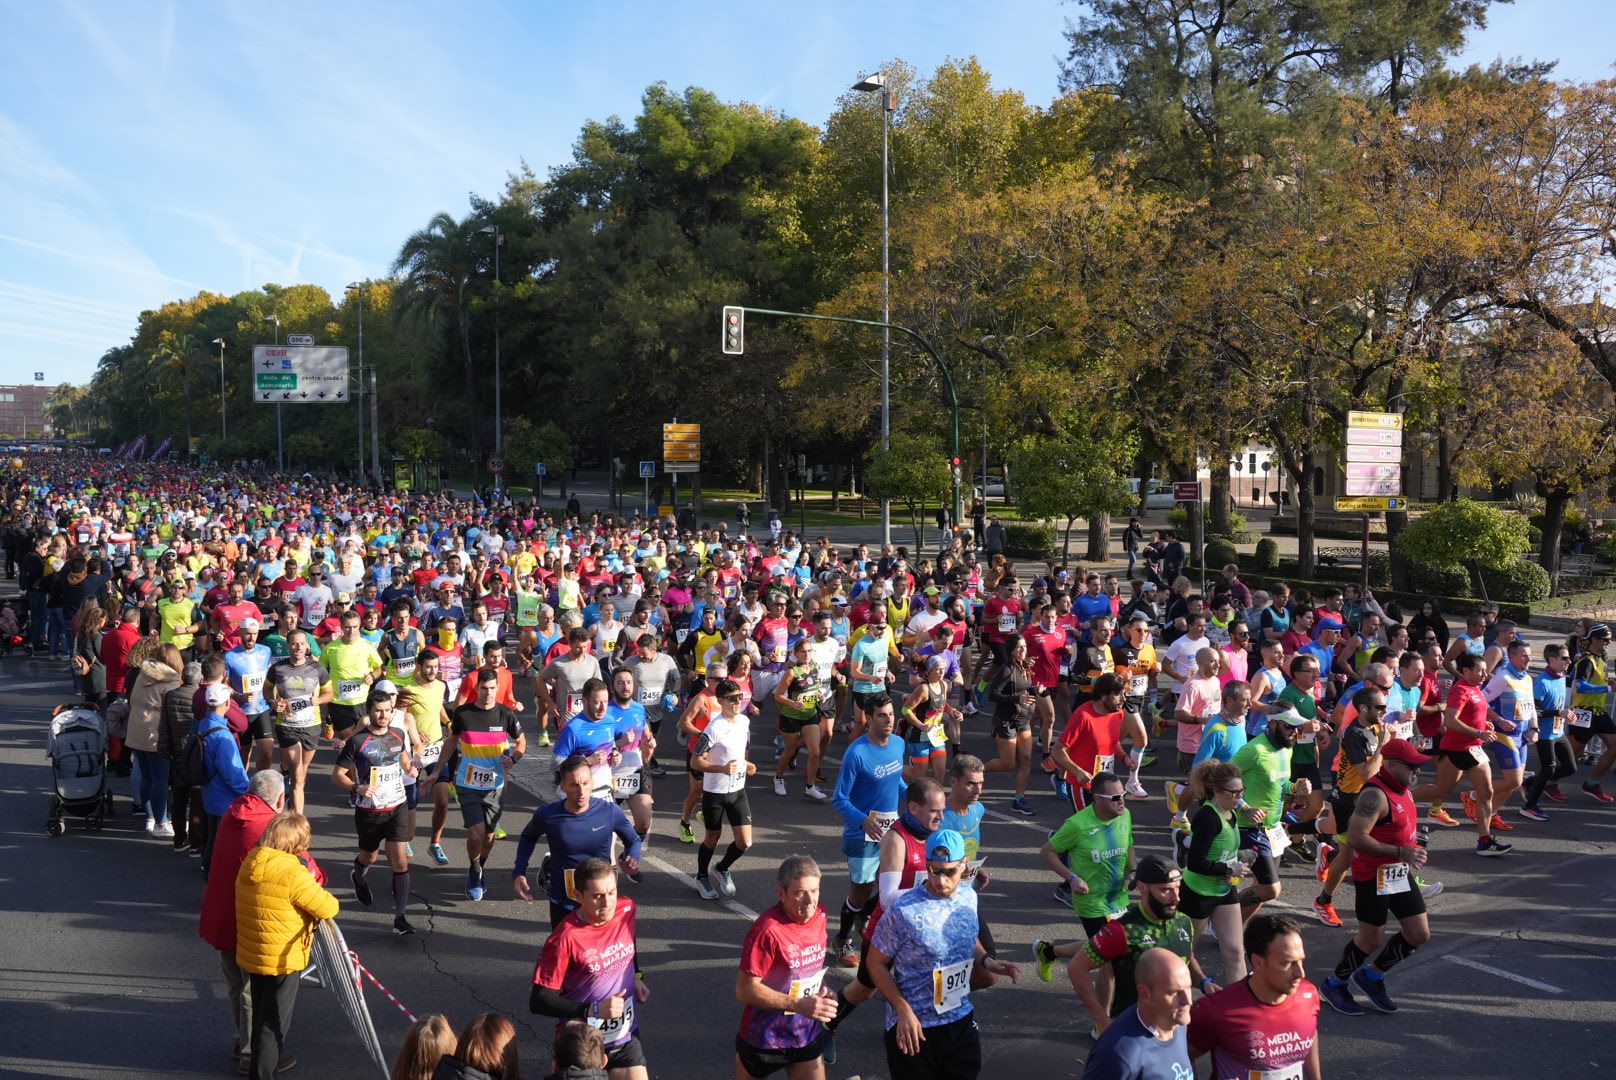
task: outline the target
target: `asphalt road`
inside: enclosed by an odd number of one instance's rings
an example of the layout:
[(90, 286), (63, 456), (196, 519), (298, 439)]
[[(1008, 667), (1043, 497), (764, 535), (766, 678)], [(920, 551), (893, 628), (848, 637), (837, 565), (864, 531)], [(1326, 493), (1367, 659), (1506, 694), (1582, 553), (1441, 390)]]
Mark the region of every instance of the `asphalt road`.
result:
[[(215, 955), (194, 932), (202, 884), (197, 865), (135, 829), (121, 780), (116, 816), (100, 834), (73, 823), (64, 838), (47, 838), (43, 826), (50, 779), (42, 748), (51, 705), (70, 698), (62, 668), (11, 657), (0, 669), (0, 1076), (93, 1078), (230, 1076), (230, 1025)], [(1616, 956), (1616, 810), (1576, 794), (1543, 825), (1520, 820), (1514, 855), (1492, 861), (1473, 856), (1471, 830), (1437, 830), (1429, 874), (1448, 887), (1431, 905), (1434, 940), (1394, 974), (1390, 985), (1403, 1008), (1397, 1016), (1322, 1017), (1324, 1070), (1331, 1077), (1426, 1077), (1452, 1071), (1475, 1077), (1611, 1075), (1616, 1056), (1604, 1043), (1616, 1014), (1610, 963)], [(833, 913), (844, 895), (835, 812), (803, 801), (797, 780), (790, 798), (776, 798), (762, 778), (752, 785), (757, 844), (735, 869), (739, 895), (721, 903), (703, 902), (693, 889), (695, 850), (676, 841), (676, 813), (659, 806), (644, 884), (623, 887), (641, 905), (639, 952), (652, 995), (641, 1011), (643, 1040), (654, 1077), (687, 1080), (729, 1077), (740, 1007), (733, 997), (735, 965), (750, 918), (773, 902), (772, 873), (784, 855), (805, 850), (827, 867), (824, 902)], [(517, 1021), (525, 1073), (541, 1077), (548, 1069), (551, 1022), (526, 1012), (532, 969), (548, 926), (545, 908), (515, 900), (507, 883), (514, 842), (500, 842), (490, 862), (490, 898), (474, 905), (464, 897), (464, 853), (454, 810), (447, 840), (452, 866), (433, 868), (419, 842), (410, 916), (421, 932), (411, 939), (393, 939), (383, 886), (375, 909), (358, 908), (342, 873), (352, 854), (352, 821), (326, 780), (330, 751), (322, 753), (310, 803), (317, 857), (335, 880), (344, 933), (366, 967), (413, 1013), (443, 1012), (457, 1028), (480, 1011), (500, 1010)], [(1077, 932), (1075, 918), (1050, 900), (1051, 878), (1037, 866), (1036, 849), (1063, 817), (1052, 794), (1035, 790), (1036, 821), (1010, 817), (1003, 778), (991, 776), (984, 839), (995, 881), (981, 899), (1004, 956), (1024, 963), (1021, 983), (976, 995), (987, 1055), (984, 1076), (1076, 1077), (1089, 1047), (1087, 1019), (1061, 972), (1047, 986), (1036, 979), (1027, 948), (1035, 936), (1067, 939)], [(293, 1076), (363, 1077), (374, 1074), (329, 992), (306, 985), (298, 1003), (289, 1049), (302, 1062)], [(885, 1077), (878, 1005), (872, 1003), (844, 1025), (833, 1079)], [(505, 821), (514, 835), (547, 791), (548, 751), (536, 751), (521, 765)], [(1321, 981), (1332, 969), (1352, 924), (1344, 929), (1304, 920), (1310, 977)], [(384, 996), (367, 987), (368, 1005), (385, 1050), (393, 1053), (407, 1020)], [(1165, 806), (1160, 798), (1134, 806), (1142, 846), (1166, 851)], [(1307, 870), (1286, 868), (1283, 900), (1306, 906), (1314, 891)], [(674, 771), (660, 785), (667, 808), (684, 790), (684, 778)], [(966, 748), (989, 757), (984, 723), (970, 727)], [(768, 759), (772, 732), (758, 725), (756, 757)], [(1215, 947), (1204, 945), (1201, 956), (1216, 971)]]

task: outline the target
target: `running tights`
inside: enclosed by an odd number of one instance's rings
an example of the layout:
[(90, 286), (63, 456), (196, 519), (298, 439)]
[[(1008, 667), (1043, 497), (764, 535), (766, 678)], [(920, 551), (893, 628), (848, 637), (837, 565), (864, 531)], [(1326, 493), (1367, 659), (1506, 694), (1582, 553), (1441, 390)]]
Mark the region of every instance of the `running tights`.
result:
[(1535, 809), (1547, 785), (1574, 775), (1577, 769), (1575, 758), (1566, 738), (1550, 740), (1539, 739), (1536, 745), (1539, 762), (1539, 766), (1527, 788), (1524, 805)]

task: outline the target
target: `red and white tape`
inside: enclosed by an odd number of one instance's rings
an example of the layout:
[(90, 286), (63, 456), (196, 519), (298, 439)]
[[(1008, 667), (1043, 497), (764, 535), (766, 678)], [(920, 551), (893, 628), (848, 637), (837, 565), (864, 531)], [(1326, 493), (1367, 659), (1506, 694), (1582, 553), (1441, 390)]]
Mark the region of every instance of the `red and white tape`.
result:
[(353, 962), (358, 971), (364, 975), (387, 999), (396, 1006), (399, 1010), (412, 1024), (418, 1019), (361, 963), (356, 952), (349, 950), (346, 954)]

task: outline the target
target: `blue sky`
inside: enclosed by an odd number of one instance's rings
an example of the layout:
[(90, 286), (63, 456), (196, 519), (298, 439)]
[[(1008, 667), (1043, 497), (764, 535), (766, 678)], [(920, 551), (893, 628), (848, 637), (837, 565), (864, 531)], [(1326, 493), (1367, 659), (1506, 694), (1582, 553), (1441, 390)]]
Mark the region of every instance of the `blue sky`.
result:
[[(385, 274), (401, 240), (440, 209), (464, 214), (470, 191), (493, 195), (522, 158), (539, 171), (565, 160), (585, 118), (635, 114), (641, 90), (651, 82), (705, 86), (727, 100), (752, 100), (818, 123), (852, 79), (896, 55), (927, 72), (946, 58), (976, 55), (999, 82), (1041, 103), (1053, 96), (1063, 23), (1076, 9), (1053, 0), (889, 0), (879, 3), (596, 2), (191, 3), (0, 0), (0, 375), (0, 382), (87, 380), (104, 349), (126, 341), (141, 309), (206, 288), (228, 293), (268, 283), (313, 282), (335, 293), (356, 277)], [(1599, 78), (1610, 72), (1607, 5), (1590, 0), (1523, 0), (1497, 9), (1464, 59), (1522, 56), (1558, 59), (1563, 77)]]

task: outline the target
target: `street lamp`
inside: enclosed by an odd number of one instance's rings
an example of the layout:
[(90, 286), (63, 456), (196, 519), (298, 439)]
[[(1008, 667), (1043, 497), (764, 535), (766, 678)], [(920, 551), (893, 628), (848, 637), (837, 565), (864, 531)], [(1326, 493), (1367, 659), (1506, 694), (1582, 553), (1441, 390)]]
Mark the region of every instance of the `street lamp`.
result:
[[(283, 402), (276, 402), (277, 449), (277, 468), (280, 473), (285, 471), (283, 444), (282, 412)], [(277, 314), (270, 314), (264, 319), (274, 325), (274, 345), (278, 347), (279, 333), (281, 326), (281, 322)]]
[[(491, 224), (478, 229), (479, 233), (492, 235), (494, 242), (494, 260), (495, 298), (496, 307), (495, 316), (494, 374), (494, 456), (502, 459), (502, 387), (500, 349), (500, 276), (499, 263), (502, 235), (497, 225)], [(502, 486), (503, 474), (496, 474), (494, 482), (494, 491), (499, 492)]]
[[(883, 300), (882, 323), (890, 323), (889, 208), (889, 140), (890, 118), (894, 103), (883, 71), (862, 78), (851, 87), (855, 92), (879, 92), (879, 103), (882, 119), (882, 186), (881, 193)], [(883, 327), (881, 373), (881, 442), (883, 451), (890, 450), (890, 330)], [(883, 499), (881, 505), (883, 547), (891, 542), (890, 500)]]
[(364, 360), (363, 319), (364, 285), (363, 281), (347, 284), (344, 290), (357, 292), (358, 344), (357, 349), (358, 361), (356, 402), (358, 406), (357, 430), (358, 434), (358, 465), (360, 478), (363, 483), (365, 473), (364, 462), (365, 453), (364, 424)]
[(221, 338), (216, 338), (211, 342), (219, 347), (220, 393), (221, 419), (221, 441), (227, 440), (227, 429), (225, 395), (224, 355), (225, 341)]

